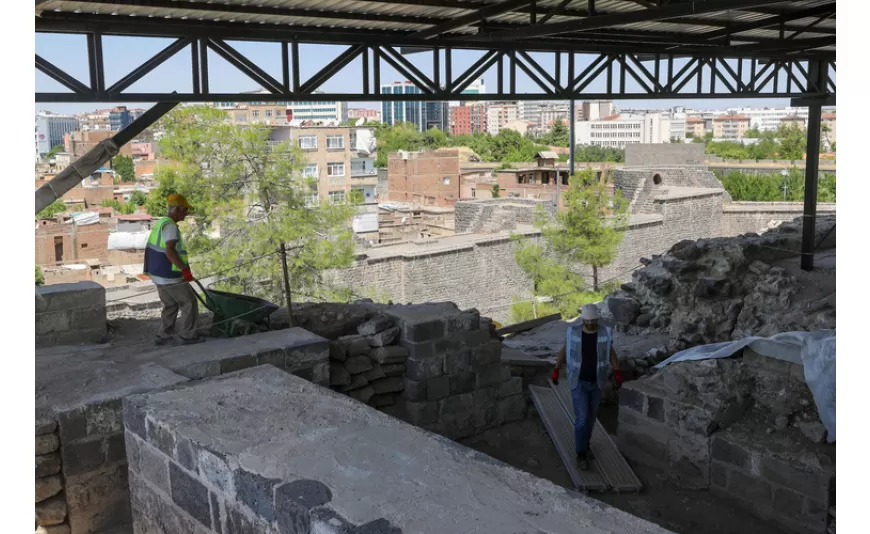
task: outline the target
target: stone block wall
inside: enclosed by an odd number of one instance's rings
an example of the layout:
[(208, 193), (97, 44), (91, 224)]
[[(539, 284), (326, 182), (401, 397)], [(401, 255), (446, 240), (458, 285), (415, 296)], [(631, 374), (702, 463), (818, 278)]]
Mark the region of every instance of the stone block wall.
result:
[(741, 433), (725, 431), (714, 436), (711, 441), (711, 491), (731, 501), (761, 517), (775, 523), (786, 531), (801, 534), (813, 533), (822, 534), (827, 531), (827, 514), (834, 473), (832, 466), (805, 466), (789, 459), (783, 459), (764, 446), (759, 446)]
[(101, 343), (106, 334), (106, 305), (105, 288), (94, 282), (85, 281), (76, 283), (41, 286), (35, 287), (36, 309), (36, 347), (90, 343)]
[(555, 216), (555, 207), (552, 201), (517, 198), (499, 198), (495, 199), (465, 200), (456, 203), (454, 209), (455, 233), (478, 232), (493, 218), (493, 214), (505, 211), (509, 211), (515, 214), (515, 223), (530, 225), (534, 222), (536, 212), (539, 206), (543, 207), (551, 216)]
[(57, 432), (57, 425), (55, 421), (49, 418), (38, 418), (35, 425), (35, 451), (36, 455), (35, 480), (35, 510), (37, 533), (50, 534), (61, 534), (70, 532), (67, 520), (67, 504), (64, 495), (64, 481), (61, 472), (61, 458), (59, 450), (60, 444)]
[(678, 198), (660, 197), (653, 200), (655, 211), (661, 214), (665, 223), (666, 232), (663, 236), (663, 249), (654, 253), (659, 254), (674, 244), (686, 239), (696, 240), (706, 238), (717, 237), (721, 236), (723, 215), (722, 206), (725, 199), (723, 190), (711, 190), (707, 193)]
[[(722, 228), (721, 236), (725, 237), (741, 235), (747, 233), (763, 233), (778, 223), (789, 222), (803, 215), (803, 203), (797, 202), (733, 202), (727, 204), (723, 207)], [(816, 212), (819, 216), (827, 214), (836, 215), (836, 203), (818, 203)]]
[(385, 312), (392, 316), (401, 330), (400, 345), (408, 351), (405, 380), (403, 412), (396, 412), (398, 416), (413, 424), (453, 439), (459, 439), (508, 422), (524, 419), (526, 410), (522, 379), (511, 375), (510, 366), (501, 362), (501, 340), (496, 337), (490, 320), (481, 318), (477, 310), (459, 311), (453, 304), (424, 304), (390, 309)]

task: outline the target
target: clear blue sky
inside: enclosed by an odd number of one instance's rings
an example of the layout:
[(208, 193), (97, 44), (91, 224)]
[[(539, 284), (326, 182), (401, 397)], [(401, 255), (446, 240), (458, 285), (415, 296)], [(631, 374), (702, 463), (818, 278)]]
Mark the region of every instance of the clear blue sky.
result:
[[(105, 76), (107, 87), (170, 43), (171, 39), (128, 37), (104, 37)], [(36, 53), (86, 84), (89, 80), (84, 35), (36, 34)], [(191, 50), (186, 48), (129, 88), (126, 92), (192, 92), (190, 69)], [(710, 99), (700, 100), (687, 98), (682, 100), (618, 100), (619, 107), (666, 108), (679, 105), (703, 109), (719, 109), (742, 106), (763, 107), (787, 106), (789, 101), (782, 99)], [(253, 81), (210, 51), (209, 56), (209, 81), (211, 91), (228, 93), (259, 89)], [(228, 42), (276, 79), (281, 80), (281, 53), (278, 43)], [(323, 45), (300, 45), (300, 72), (303, 79), (307, 79), (344, 50), (345, 46)], [(357, 58), (321, 87), (323, 91), (341, 93), (362, 90), (362, 60)], [(36, 104), (35, 109), (46, 109), (60, 113), (71, 113), (107, 107), (99, 104), (52, 104)], [(479, 51), (454, 51), (453, 72), (455, 77), (482, 55)], [(38, 92), (67, 92), (65, 88), (37, 70), (35, 87)], [(421, 53), (407, 56), (419, 69), (431, 77), (433, 67), (431, 53)], [(543, 92), (518, 68), (517, 73), (517, 92)], [(381, 75), (382, 84), (405, 79), (383, 61)], [(530, 54), (552, 75), (555, 69), (555, 60), (552, 54)], [(496, 91), (496, 66), (483, 75), (489, 93)], [(578, 74), (593, 60), (595, 56), (578, 56), (575, 68)], [(602, 77), (588, 87), (589, 91), (603, 91), (605, 82)], [(640, 91), (640, 87), (631, 77), (627, 77), (626, 85), (627, 91)], [(379, 108), (378, 102), (348, 104), (352, 107)], [(149, 102), (129, 102), (133, 107), (149, 107)], [(562, 77), (567, 77), (567, 59), (563, 57)], [(674, 65), (676, 70), (687, 60), (677, 60)], [(614, 79), (618, 81), (618, 70), (614, 69)], [(784, 88), (785, 74), (780, 81)], [(705, 86), (710, 77), (705, 75)]]

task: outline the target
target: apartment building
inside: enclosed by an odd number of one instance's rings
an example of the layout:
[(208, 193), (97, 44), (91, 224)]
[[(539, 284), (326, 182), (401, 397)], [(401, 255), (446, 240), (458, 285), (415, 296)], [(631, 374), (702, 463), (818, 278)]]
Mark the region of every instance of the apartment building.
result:
[(836, 143), (836, 113), (823, 113), (821, 117), (822, 136), (827, 138), (828, 142), (832, 143)]
[(487, 130), (490, 135), (498, 135), (502, 128), (509, 122), (518, 120), (518, 107), (517, 103), (494, 103), (489, 105), (487, 112)]
[[(61, 142), (65, 148), (65, 152), (71, 154), (73, 158), (79, 158), (95, 147), (98, 143), (115, 135), (118, 132), (112, 131), (74, 131), (64, 135)], [(132, 157), (132, 147), (130, 142), (119, 148), (119, 154), (130, 157)]]
[(802, 130), (806, 130), (807, 121), (806, 117), (802, 117), (798, 115), (789, 115), (780, 119), (780, 125), (789, 128), (796, 128)]
[(584, 101), (581, 106), (582, 114), (582, 120), (587, 121), (592, 121), (601, 120), (614, 114), (613, 101), (608, 101), (600, 100), (598, 101)]
[(670, 141), (670, 119), (667, 113), (656, 112), (643, 114), (624, 114), (612, 115), (600, 120), (582, 121), (575, 124), (575, 133), (577, 144), (617, 148), (624, 148), (629, 144), (652, 143), (666, 143)]
[(288, 121), (333, 121), (337, 124), (346, 123), (348, 119), (348, 111), (347, 102), (331, 101), (316, 102), (312, 101), (279, 101), (271, 102), (257, 100), (256, 94), (269, 94), (264, 90), (251, 92), (251, 101), (245, 103), (231, 102), (215, 102), (213, 107), (226, 111), (234, 123), (241, 124), (285, 125)]
[(109, 125), (111, 130), (118, 131), (130, 125), (133, 121), (133, 117), (130, 111), (124, 106), (118, 106), (109, 111)]
[(350, 191), (358, 191), (366, 203), (376, 202), (377, 171), (374, 165), (376, 154), (374, 143), (374, 129), (342, 126), (328, 127), (278, 127), (273, 129), (269, 138), (275, 145), (289, 141), (302, 149), (308, 159), (303, 171), (305, 176), (315, 179), (316, 187), (306, 199), (309, 204), (328, 201), (343, 202)]
[[(381, 118), (384, 123), (391, 126), (402, 122), (414, 124), (421, 133), (431, 128), (437, 128), (446, 132), (449, 128), (449, 108), (447, 102), (389, 102), (383, 101), (381, 105)], [(423, 94), (420, 89), (410, 81), (398, 82), (382, 85), (380, 89), (382, 94)]]
[(411, 203), (415, 206), (453, 206), (461, 195), (461, 185), (459, 159), (459, 151), (455, 149), (440, 149), (431, 151), (389, 153), (388, 162), (388, 186), (387, 201)]
[(348, 108), (348, 119), (351, 120), (363, 118), (374, 121), (381, 121), (381, 112), (375, 109), (361, 108)]
[(728, 115), (715, 116), (712, 120), (713, 138), (722, 139), (742, 140), (751, 128), (751, 122), (750, 118), (744, 115)]
[(686, 126), (685, 131), (687, 135), (691, 134), (692, 137), (699, 138), (703, 138), (706, 134), (705, 119), (698, 117), (688, 117), (685, 122)]
[(449, 131), (451, 135), (467, 135), (477, 133), (485, 133), (487, 130), (487, 111), (486, 104), (481, 102), (470, 102), (464, 105), (449, 107)]
[(786, 107), (782, 108), (736, 108), (727, 110), (727, 113), (737, 115), (748, 117), (750, 121), (750, 127), (763, 131), (774, 131), (779, 128), (781, 120), (788, 117), (798, 117), (806, 121), (808, 114), (808, 108), (802, 107)]
[(36, 116), (35, 135), (36, 151), (38, 156), (44, 155), (57, 145), (63, 145), (65, 134), (78, 130), (78, 120), (73, 115), (59, 115), (44, 111), (40, 111)]

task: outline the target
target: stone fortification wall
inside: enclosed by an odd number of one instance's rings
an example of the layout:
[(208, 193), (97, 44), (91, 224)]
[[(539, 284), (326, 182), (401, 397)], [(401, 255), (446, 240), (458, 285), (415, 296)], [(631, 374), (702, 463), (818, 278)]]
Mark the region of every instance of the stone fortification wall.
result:
[(825, 443), (825, 430), (819, 419), (811, 393), (805, 382), (803, 366), (759, 355), (746, 348), (742, 357), (670, 364), (652, 376), (627, 383), (620, 394), (618, 437), (621, 452), (633, 461), (659, 468), (685, 487), (706, 488), (763, 518), (774, 522), (787, 533), (827, 532), (827, 511), (832, 504), (835, 468), (835, 445)]
[[(673, 188), (685, 188), (719, 190), (721, 195), (723, 186), (713, 173), (704, 168), (656, 166), (658, 167), (635, 167), (615, 170), (613, 182), (615, 191), (621, 191), (624, 197), (629, 200), (631, 214), (655, 213), (657, 208), (655, 198), (668, 194)], [(724, 192), (724, 199), (730, 201), (730, 197)]]
[[(422, 245), (410, 244), (395, 248), (390, 254), (380, 251), (370, 257), (365, 254), (358, 256), (352, 267), (331, 273), (334, 283), (354, 288), (370, 288), (387, 295), (395, 302), (451, 301), (463, 308), (475, 307), (484, 315), (499, 321), (505, 321), (510, 315), (510, 307), (515, 298), (531, 298), (531, 287), (526, 276), (514, 259), (515, 246), (508, 235), (502, 234), (495, 236), (458, 236)], [(524, 232), (536, 238), (536, 232)]]
[(60, 442), (57, 433), (57, 422), (48, 418), (37, 418), (35, 426), (35, 449), (36, 457), (35, 480), (36, 523), (38, 532), (69, 532), (69, 527), (67, 521), (67, 506), (64, 491), (64, 482), (61, 472)]
[(516, 198), (499, 198), (498, 199), (466, 200), (457, 202), (455, 206), (454, 217), (456, 233), (473, 233), (481, 231), (493, 219), (494, 214), (508, 212), (515, 213), (514, 220), (516, 224), (530, 225), (534, 223), (535, 213), (539, 206), (546, 210), (551, 216), (555, 214), (555, 205), (550, 201)]
[(217, 534), (256, 533), (422, 533), (475, 531), (484, 534), (511, 532), (572, 532), (580, 525), (587, 533), (664, 534), (664, 529), (581, 495), (568, 494), (565, 489), (423, 430), (411, 426), (329, 390), (263, 366), (174, 389), (124, 399), (124, 412), (133, 506), (133, 531)]
[(694, 165), (702, 165), (706, 158), (704, 144), (665, 143), (662, 144), (630, 144), (625, 147), (625, 166)]
[(106, 335), (106, 292), (104, 287), (94, 282), (84, 281), (75, 283), (41, 286), (35, 287), (36, 309), (35, 323), (36, 347), (42, 347), (60, 345), (71, 345), (85, 343), (100, 343)]
[[(721, 235), (725, 237), (751, 233), (762, 233), (781, 223), (791, 221), (803, 213), (803, 203), (795, 202), (730, 202), (723, 207), (722, 228)], [(836, 215), (836, 203), (819, 203), (817, 207), (817, 215)]]

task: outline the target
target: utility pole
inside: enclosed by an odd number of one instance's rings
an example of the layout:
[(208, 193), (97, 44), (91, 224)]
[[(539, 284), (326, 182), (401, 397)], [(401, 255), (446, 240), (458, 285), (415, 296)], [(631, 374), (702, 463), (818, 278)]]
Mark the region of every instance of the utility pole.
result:
[(287, 260), (287, 256), (285, 244), (281, 242), (279, 249), (282, 263), (286, 304), (288, 312), (289, 327), (293, 327), (292, 310), (292, 304), (291, 291), (289, 279), (289, 274)]
[(788, 187), (787, 184), (788, 174), (789, 174), (787, 170), (784, 169), (780, 172), (783, 177), (783, 184), (781, 188), (783, 191), (783, 202), (787, 201), (787, 191)]

